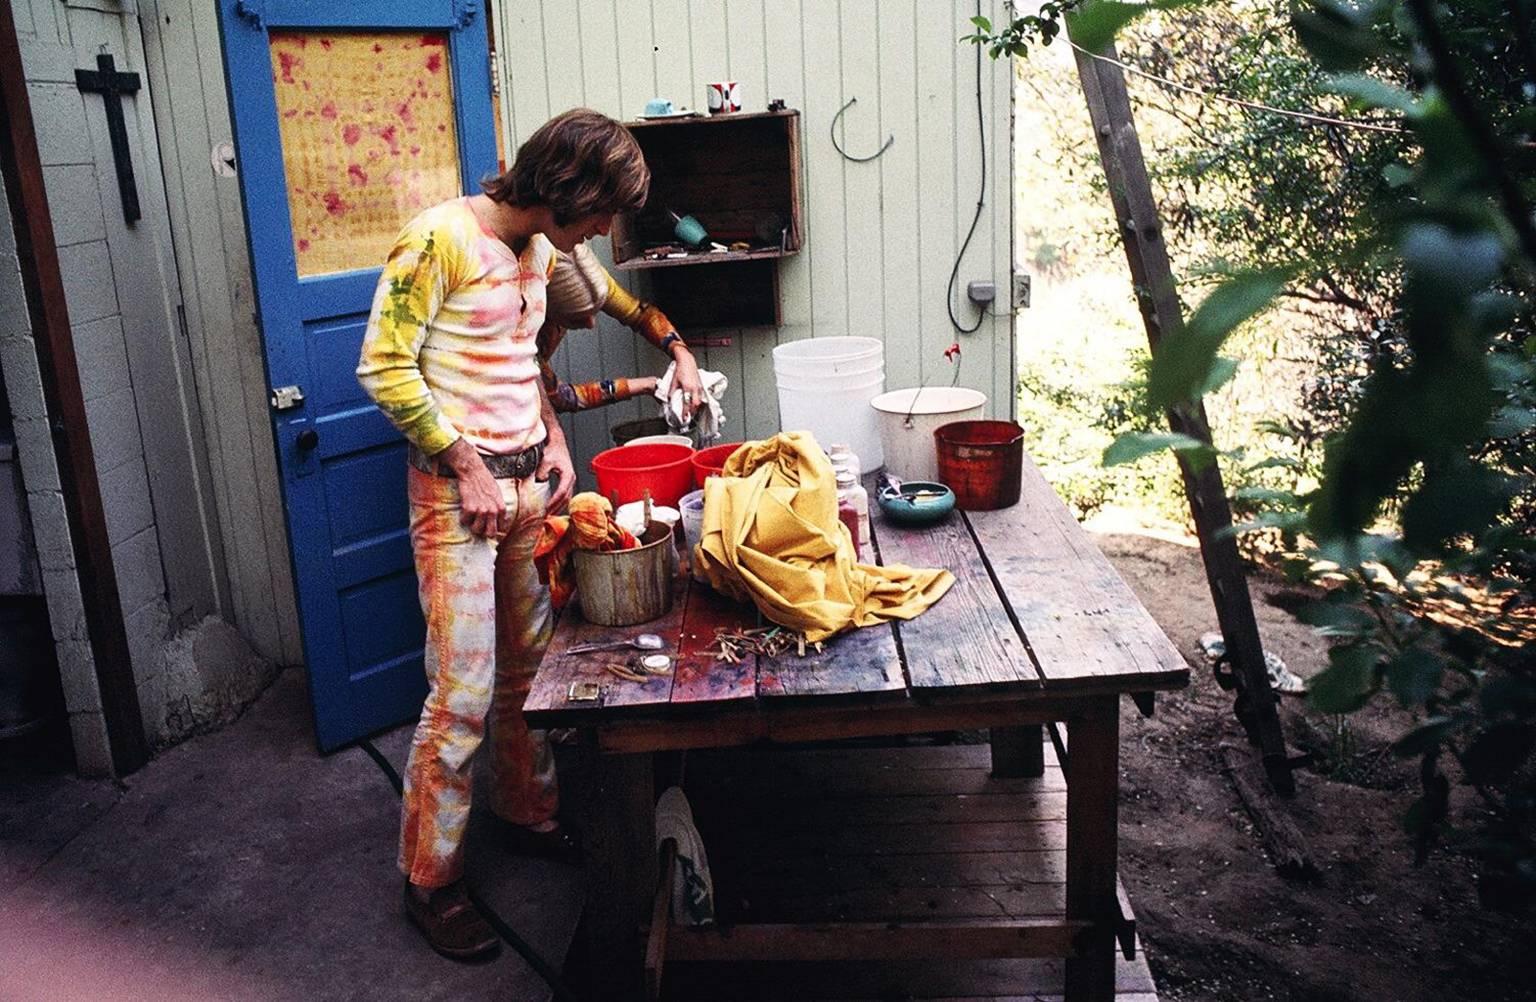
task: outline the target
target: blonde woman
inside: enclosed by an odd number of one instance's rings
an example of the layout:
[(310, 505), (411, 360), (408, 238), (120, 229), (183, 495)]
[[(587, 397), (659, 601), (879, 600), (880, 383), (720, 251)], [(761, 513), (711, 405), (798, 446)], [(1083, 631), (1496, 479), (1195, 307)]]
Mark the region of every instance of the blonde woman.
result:
[(676, 362), (675, 385), (683, 391), (683, 415), (686, 422), (704, 397), (699, 370), (693, 355), (665, 314), (655, 306), (638, 300), (616, 282), (584, 243), (568, 254), (559, 254), (549, 280), (547, 317), (537, 339), (538, 359), (545, 390), (556, 412), (575, 412), (654, 393), (658, 380), (653, 376), (607, 379), (580, 384), (560, 381), (550, 360), (569, 328), (593, 328), (598, 310), (610, 315), (672, 358)]

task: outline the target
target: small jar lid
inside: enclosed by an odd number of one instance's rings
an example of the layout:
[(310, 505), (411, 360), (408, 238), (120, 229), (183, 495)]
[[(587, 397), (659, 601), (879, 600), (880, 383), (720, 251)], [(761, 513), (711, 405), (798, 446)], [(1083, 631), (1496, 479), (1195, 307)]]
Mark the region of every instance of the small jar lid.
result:
[(666, 654), (652, 654), (642, 657), (641, 664), (645, 671), (652, 674), (662, 674), (670, 670), (672, 663), (671, 657)]

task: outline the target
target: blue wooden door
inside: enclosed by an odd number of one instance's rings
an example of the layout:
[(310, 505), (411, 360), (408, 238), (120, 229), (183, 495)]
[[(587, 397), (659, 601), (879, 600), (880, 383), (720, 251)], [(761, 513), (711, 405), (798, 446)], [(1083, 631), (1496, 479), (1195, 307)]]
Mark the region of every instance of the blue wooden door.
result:
[(497, 167), (485, 13), (476, 0), (218, 0), (240, 178), (272, 404), (272, 419), (318, 744), (326, 751), (417, 715), (426, 690), (421, 655), (424, 633), (407, 530), (404, 441), (360, 389), (354, 375), (372, 296), (384, 258), (403, 224), (422, 209), (468, 190)]

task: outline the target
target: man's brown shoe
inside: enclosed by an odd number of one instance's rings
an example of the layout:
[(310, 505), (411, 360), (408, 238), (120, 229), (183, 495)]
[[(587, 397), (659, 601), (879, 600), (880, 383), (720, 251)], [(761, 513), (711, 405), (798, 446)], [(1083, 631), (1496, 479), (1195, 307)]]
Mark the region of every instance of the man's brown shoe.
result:
[(433, 949), (443, 956), (458, 960), (488, 959), (499, 951), (500, 941), (498, 936), (470, 901), (464, 884), (460, 881), (434, 890), (425, 901), (421, 900), (407, 882), (404, 892), (405, 910), (412, 923), (417, 926)]

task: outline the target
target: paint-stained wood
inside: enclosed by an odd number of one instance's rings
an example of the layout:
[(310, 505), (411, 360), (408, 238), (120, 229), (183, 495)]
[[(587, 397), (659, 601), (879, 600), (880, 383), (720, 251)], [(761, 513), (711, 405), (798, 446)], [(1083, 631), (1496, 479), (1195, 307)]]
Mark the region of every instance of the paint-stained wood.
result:
[(1040, 678), (1014, 626), (963, 519), (954, 514), (941, 524), (920, 528), (906, 527), (888, 521), (877, 504), (872, 506), (871, 515), (882, 564), (946, 568), (955, 576), (955, 584), (938, 603), (913, 620), (897, 623), (913, 691), (971, 686), (998, 687), (1039, 687)]
[(738, 663), (716, 660), (716, 653), (710, 649), (715, 640), (717, 630), (728, 630), (757, 625), (756, 610), (726, 598), (704, 585), (694, 584), (690, 592), (689, 605), (678, 650), (672, 701), (673, 707), (688, 705), (696, 707), (751, 702), (755, 697), (757, 667), (755, 655), (746, 655)]
[(759, 659), (758, 694), (765, 699), (808, 696), (902, 695), (906, 686), (893, 631), (887, 624), (847, 631), (825, 642), (820, 653), (809, 647), (803, 658), (797, 651)]
[(640, 682), (619, 678), (604, 669), (607, 664), (630, 664), (637, 651), (623, 649), (585, 654), (566, 654), (567, 648), (590, 643), (605, 643), (628, 638), (640, 632), (652, 632), (662, 636), (668, 645), (666, 652), (675, 653), (677, 637), (681, 634), (687, 598), (686, 585), (675, 581), (672, 607), (664, 617), (640, 628), (617, 628), (594, 625), (583, 618), (578, 604), (565, 611), (530, 690), (524, 707), (564, 707), (570, 705), (571, 685), (583, 683), (597, 683), (601, 696), (596, 704), (610, 709), (664, 706), (670, 697), (674, 677), (670, 674), (651, 676)]
[(1047, 688), (1105, 684), (1118, 688), (1119, 680), (1133, 676), (1145, 679), (1147, 689), (1183, 686), (1187, 681), (1189, 667), (1127, 585), (1072, 516), (1029, 459), (1025, 457), (1020, 503), (1009, 509), (964, 514), (1041, 669)]

